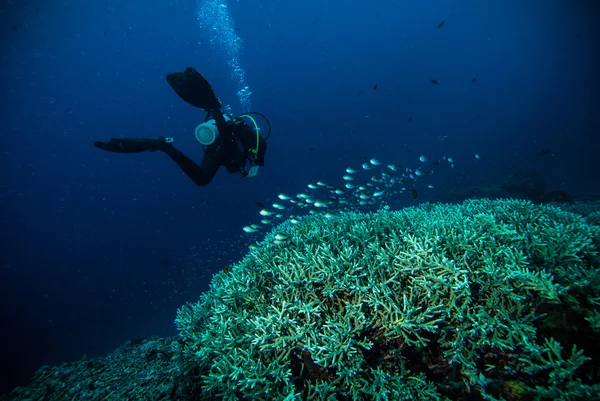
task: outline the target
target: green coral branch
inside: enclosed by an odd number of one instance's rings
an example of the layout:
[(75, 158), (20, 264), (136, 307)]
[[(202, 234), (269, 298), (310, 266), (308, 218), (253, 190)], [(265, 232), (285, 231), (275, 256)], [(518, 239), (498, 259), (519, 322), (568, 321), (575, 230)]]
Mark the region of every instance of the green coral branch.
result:
[[(215, 275), (210, 289), (198, 303), (181, 307), (175, 319), (182, 338), (182, 351), (191, 366), (196, 366), (208, 398), (216, 395), (230, 400), (232, 392), (249, 399), (333, 399), (341, 397), (356, 399), (442, 399), (452, 393), (455, 383), (436, 383), (420, 371), (434, 365), (460, 375), (464, 391), (477, 392), (483, 399), (499, 399), (501, 395), (491, 379), (506, 373), (527, 377), (553, 371), (549, 379), (540, 379), (528, 390), (540, 396), (582, 394), (596, 387), (576, 381), (587, 358), (577, 346), (567, 359), (557, 343), (540, 330), (539, 304), (559, 304), (584, 318), (595, 331), (600, 325), (600, 314), (595, 310), (600, 298), (599, 258), (600, 228), (588, 225), (583, 218), (551, 206), (537, 206), (525, 201), (479, 200), (456, 206), (430, 204), (395, 212), (387, 210), (367, 214), (343, 213), (330, 218), (316, 215), (299, 218), (300, 224), (283, 223), (266, 236), (264, 241), (229, 272)], [(505, 366), (493, 365), (508, 353), (516, 353), (520, 359)], [(291, 239), (283, 244), (273, 244), (276, 233), (284, 233)], [(301, 352), (311, 353), (310, 370)], [(496, 359), (482, 360), (483, 355), (492, 353)], [(410, 360), (410, 355), (420, 355), (421, 361)], [(430, 355), (439, 355), (435, 361), (427, 360)]]

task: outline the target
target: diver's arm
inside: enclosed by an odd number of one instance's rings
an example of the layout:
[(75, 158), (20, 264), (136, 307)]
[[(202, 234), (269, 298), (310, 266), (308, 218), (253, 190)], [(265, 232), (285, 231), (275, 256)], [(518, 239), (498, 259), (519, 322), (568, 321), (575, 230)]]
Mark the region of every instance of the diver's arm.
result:
[(256, 156), (256, 160), (255, 161), (257, 166), (264, 166), (265, 156), (267, 148), (267, 143), (264, 137), (260, 136), (259, 137), (259, 145), (258, 152)]
[(206, 151), (200, 167), (193, 161), (171, 144), (164, 146), (160, 150), (169, 156), (174, 161), (175, 161), (182, 171), (199, 186), (203, 186), (208, 184), (211, 182), (220, 166), (219, 164), (219, 160), (215, 158)]
[(238, 131), (236, 135), (241, 139), (243, 143), (245, 148), (249, 151), (254, 160), (254, 163), (259, 166), (264, 166), (264, 161), (267, 147), (267, 143), (264, 137), (258, 134), (258, 146), (257, 143), (257, 134), (255, 130), (246, 126), (242, 130)]

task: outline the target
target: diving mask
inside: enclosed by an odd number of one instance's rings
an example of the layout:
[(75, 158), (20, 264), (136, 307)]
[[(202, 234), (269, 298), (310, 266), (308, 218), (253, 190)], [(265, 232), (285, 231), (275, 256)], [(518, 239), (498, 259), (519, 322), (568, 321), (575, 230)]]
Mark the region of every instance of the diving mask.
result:
[(245, 177), (249, 177), (250, 178), (254, 177), (258, 174), (259, 170), (259, 166), (257, 165), (252, 165), (246, 172)]

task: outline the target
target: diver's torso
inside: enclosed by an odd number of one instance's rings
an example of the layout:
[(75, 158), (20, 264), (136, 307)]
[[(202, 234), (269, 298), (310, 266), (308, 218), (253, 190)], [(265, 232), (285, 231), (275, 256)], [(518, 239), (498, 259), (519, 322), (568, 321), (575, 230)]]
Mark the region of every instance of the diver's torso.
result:
[(227, 135), (220, 135), (213, 144), (206, 148), (206, 152), (217, 159), (220, 165), (225, 167), (231, 173), (240, 173), (245, 165), (246, 161), (246, 149), (242, 141), (238, 136), (231, 134)]
[(223, 156), (222, 165), (231, 173), (240, 173), (242, 170), (246, 162), (246, 151), (243, 145), (241, 140), (237, 137), (232, 135), (231, 137), (225, 144), (226, 151)]

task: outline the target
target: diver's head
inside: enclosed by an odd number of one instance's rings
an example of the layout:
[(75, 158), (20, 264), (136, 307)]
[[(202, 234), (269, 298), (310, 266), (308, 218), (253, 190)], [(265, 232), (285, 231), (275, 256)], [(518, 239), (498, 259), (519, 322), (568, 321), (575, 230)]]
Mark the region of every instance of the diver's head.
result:
[(244, 171), (243, 176), (246, 177), (250, 178), (254, 177), (258, 174), (259, 170), (259, 166), (257, 165), (252, 165), (248, 170)]
[(241, 169), (241, 171), (242, 177), (246, 177), (250, 178), (254, 177), (258, 174), (259, 170), (259, 165), (256, 164), (256, 160), (250, 155), (249, 155)]
[(210, 119), (210, 120), (198, 125), (195, 130), (195, 137), (198, 142), (202, 145), (207, 146), (212, 144), (216, 139), (219, 133), (214, 119)]

